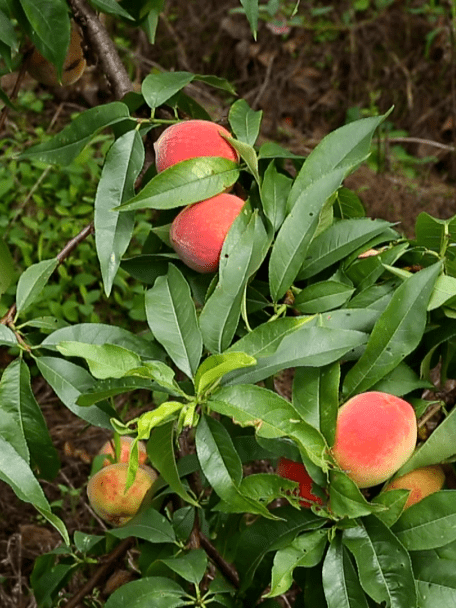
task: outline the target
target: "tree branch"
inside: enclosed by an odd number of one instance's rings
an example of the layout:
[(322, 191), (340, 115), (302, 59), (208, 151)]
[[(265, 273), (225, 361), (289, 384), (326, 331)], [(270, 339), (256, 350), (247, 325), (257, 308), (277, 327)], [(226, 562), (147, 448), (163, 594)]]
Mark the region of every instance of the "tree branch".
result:
[(87, 4), (85, 0), (68, 0), (72, 10), (75, 21), (81, 26), (84, 31), (85, 38), (97, 57), (102, 70), (106, 76), (115, 97), (119, 100), (126, 94), (133, 90), (133, 85), (123, 64), (118, 54), (117, 50), (106, 29), (97, 16), (94, 10)]

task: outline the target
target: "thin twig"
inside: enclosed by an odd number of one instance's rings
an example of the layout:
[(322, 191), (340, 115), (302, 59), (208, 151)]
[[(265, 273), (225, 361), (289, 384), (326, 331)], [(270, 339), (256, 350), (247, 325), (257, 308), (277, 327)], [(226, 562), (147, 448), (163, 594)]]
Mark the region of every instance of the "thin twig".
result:
[(77, 608), (77, 606), (81, 604), (83, 599), (90, 594), (99, 583), (110, 571), (113, 565), (123, 557), (133, 545), (136, 540), (132, 537), (128, 537), (121, 542), (108, 556), (101, 566), (97, 569), (93, 575), (81, 589), (65, 604), (63, 608)]

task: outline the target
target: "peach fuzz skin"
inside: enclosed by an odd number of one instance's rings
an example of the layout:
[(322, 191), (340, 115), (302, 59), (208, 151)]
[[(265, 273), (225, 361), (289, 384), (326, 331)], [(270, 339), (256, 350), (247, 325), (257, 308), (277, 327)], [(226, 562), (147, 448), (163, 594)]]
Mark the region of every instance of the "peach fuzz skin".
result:
[(383, 491), (387, 491), (395, 489), (409, 489), (410, 493), (404, 507), (406, 509), (420, 501), (427, 496), (437, 491), (441, 490), (445, 482), (445, 473), (440, 465), (431, 465), (426, 467), (422, 467), (414, 470), (389, 482)]
[(340, 407), (338, 414), (333, 454), (337, 463), (360, 488), (370, 487), (382, 483), (388, 479), (408, 460), (415, 448), (417, 437), (417, 426), (415, 413), (412, 406), (401, 398), (382, 392), (372, 391), (356, 395)]
[(171, 244), (181, 260), (189, 267), (200, 273), (209, 273), (217, 271), (223, 243), (232, 224), (240, 212), (245, 201), (234, 195), (223, 193), (186, 207), (175, 217), (170, 229), (170, 238)]
[(133, 484), (125, 494), (125, 489), (128, 467), (128, 463), (116, 463), (103, 468), (90, 478), (87, 488), (88, 499), (95, 512), (105, 521), (115, 527), (123, 526), (131, 520), (138, 511), (144, 499), (157, 477), (157, 473), (151, 468), (143, 465), (138, 468), (135, 480)]
[(194, 158), (207, 156), (216, 157), (223, 157), (238, 162), (239, 158), (236, 150), (220, 135), (231, 136), (228, 130), (221, 126), (209, 121), (195, 119), (185, 121), (172, 125), (166, 129), (154, 144), (157, 172), (161, 172), (177, 163)]
[[(131, 446), (133, 442), (133, 438), (128, 436), (120, 436), (120, 457), (118, 462), (128, 463), (129, 461)], [(103, 466), (107, 466), (116, 462), (115, 457), (115, 449), (114, 438), (106, 442), (99, 451), (99, 454), (105, 454), (112, 458), (106, 458), (103, 462)], [(138, 442), (139, 456), (139, 464), (144, 464), (148, 458), (147, 454), (145, 442), (140, 441)]]
[(277, 467), (277, 474), (284, 478), (294, 481), (299, 482), (299, 496), (304, 500), (300, 500), (301, 507), (310, 508), (314, 504), (322, 505), (323, 503), (320, 497), (317, 496), (312, 493), (312, 487), (313, 481), (303, 464), (298, 462), (293, 461), (282, 456), (279, 460)]

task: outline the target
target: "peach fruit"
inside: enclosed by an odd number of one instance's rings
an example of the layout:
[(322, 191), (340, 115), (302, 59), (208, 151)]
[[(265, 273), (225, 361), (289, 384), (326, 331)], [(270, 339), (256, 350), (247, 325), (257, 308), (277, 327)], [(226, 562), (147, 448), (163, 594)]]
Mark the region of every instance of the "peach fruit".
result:
[(82, 75), (86, 67), (86, 62), (84, 58), (82, 47), (82, 38), (74, 22), (72, 22), (71, 37), (66, 57), (64, 62), (61, 82), (59, 82), (56, 68), (36, 49), (32, 52), (27, 70), (33, 78), (42, 84), (49, 86), (70, 85), (76, 82)]
[(87, 488), (88, 499), (95, 512), (104, 520), (111, 525), (117, 527), (125, 525), (135, 516), (158, 475), (151, 467), (143, 465), (138, 468), (133, 485), (125, 492), (128, 467), (128, 463), (116, 463), (104, 467), (90, 478)]
[(322, 499), (312, 493), (312, 487), (313, 481), (303, 464), (298, 462), (293, 461), (282, 456), (279, 460), (277, 467), (277, 474), (287, 479), (294, 481), (299, 482), (299, 496), (304, 500), (300, 500), (301, 507), (310, 508), (313, 502), (321, 506), (323, 503)]
[(415, 448), (417, 437), (417, 426), (415, 413), (413, 407), (403, 399), (383, 392), (372, 391), (356, 395), (341, 406), (338, 413), (333, 454), (337, 463), (360, 488), (364, 488), (374, 486), (387, 480), (408, 460)]
[(235, 149), (221, 135), (230, 136), (231, 134), (225, 128), (210, 121), (193, 119), (173, 124), (165, 130), (154, 144), (157, 171), (160, 172), (182, 161), (194, 158), (207, 156), (216, 157), (223, 157), (237, 162), (239, 158)]
[(200, 273), (208, 273), (217, 271), (223, 243), (232, 224), (240, 212), (245, 201), (234, 195), (226, 193), (222, 193), (213, 197), (186, 207), (175, 217), (170, 229), (170, 239), (172, 246), (180, 258), (186, 265)]
[(406, 489), (411, 490), (404, 508), (406, 509), (412, 505), (420, 501), (425, 497), (441, 489), (445, 482), (445, 473), (440, 465), (432, 465), (416, 469), (402, 476), (396, 478), (387, 484), (384, 491), (388, 491), (394, 489)]
[[(120, 436), (120, 456), (118, 462), (123, 462), (128, 463), (129, 461), (131, 446), (134, 441), (132, 437), (126, 436)], [(107, 466), (116, 462), (115, 457), (115, 447), (114, 440), (112, 439), (106, 442), (99, 451), (99, 454), (105, 454), (110, 457), (105, 459), (103, 462), (103, 466)], [(139, 464), (144, 464), (148, 457), (145, 443), (142, 441), (138, 441), (139, 457)]]

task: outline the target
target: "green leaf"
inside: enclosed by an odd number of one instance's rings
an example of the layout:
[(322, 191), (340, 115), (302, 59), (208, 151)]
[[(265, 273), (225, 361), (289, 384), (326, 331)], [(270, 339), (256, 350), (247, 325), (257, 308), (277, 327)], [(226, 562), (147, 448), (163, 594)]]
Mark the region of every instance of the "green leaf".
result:
[(59, 263), (57, 258), (53, 258), (48, 260), (44, 260), (33, 265), (26, 269), (20, 277), (17, 286), (16, 300), (17, 314), (19, 314), (34, 302), (40, 294), (52, 274)]
[(231, 227), (222, 247), (219, 268), (219, 280), (214, 290), (203, 307), (199, 320), (205, 346), (212, 353), (219, 353), (224, 351), (230, 344), (236, 330), (240, 316), (242, 303), (249, 278), (259, 267), (267, 250), (269, 239), (263, 223), (257, 212), (248, 216), (248, 211), (244, 208)]
[(271, 519), (275, 519), (274, 515), (261, 503), (242, 493), (239, 487), (242, 479), (242, 463), (234, 447), (229, 433), (220, 422), (204, 415), (198, 424), (195, 437), (196, 451), (201, 468), (205, 476), (216, 493), (229, 507), (231, 512), (256, 514)]
[(141, 440), (148, 439), (152, 430), (153, 429), (171, 417), (175, 418), (175, 414), (183, 409), (185, 405), (181, 402), (173, 401), (166, 401), (154, 409), (146, 412), (140, 416), (137, 422), (138, 432), (138, 438)]
[(87, 407), (82, 407), (76, 404), (78, 399), (81, 394), (89, 390), (95, 383), (93, 377), (83, 368), (61, 358), (41, 356), (36, 359), (36, 363), (41, 373), (45, 379), (53, 389), (59, 398), (70, 411), (78, 417), (92, 425), (104, 428), (112, 431), (112, 426), (110, 420), (117, 417), (116, 411), (106, 402), (100, 404)]
[(120, 528), (110, 530), (109, 534), (121, 539), (127, 538), (131, 536), (145, 540), (151, 543), (175, 543), (176, 539), (173, 527), (166, 517), (165, 517), (154, 508), (151, 507), (141, 512), (126, 525)]
[(218, 76), (212, 75), (199, 74), (195, 74), (194, 77), (195, 80), (202, 82), (216, 88), (220, 89), (233, 95), (236, 95), (236, 90), (234, 86), (230, 82), (224, 78)]
[(28, 158), (51, 164), (68, 165), (76, 158), (85, 146), (94, 136), (100, 130), (129, 118), (129, 109), (123, 102), (112, 102), (85, 111), (69, 123), (62, 131), (46, 142), (33, 146), (19, 156), (19, 159)]
[(153, 109), (162, 105), (194, 79), (194, 75), (188, 72), (163, 72), (150, 74), (142, 81), (141, 91), (147, 104)]
[(51, 481), (59, 471), (60, 465), (58, 454), (52, 442), (44, 417), (32, 391), (30, 373), (26, 364), (20, 359), (16, 359), (4, 370), (0, 385), (0, 409), (2, 421), (0, 429), (0, 435), (11, 444), (28, 463), (30, 454), (31, 465), (37, 468), (40, 476)]
[(341, 359), (354, 349), (365, 344), (368, 338), (367, 333), (350, 329), (340, 329), (336, 327), (326, 327), (318, 324), (320, 319), (316, 318), (312, 320), (304, 319), (301, 326), (294, 327), (294, 331), (284, 336), (280, 334), (275, 342), (271, 340), (270, 347), (275, 346), (275, 352), (268, 354), (267, 341), (259, 353), (254, 351), (259, 348), (259, 338), (267, 339), (268, 328), (267, 323), (264, 332), (258, 332), (252, 340), (248, 341), (248, 336), (233, 345), (232, 349), (245, 351), (257, 359), (257, 364), (248, 369), (231, 372), (222, 382), (223, 384), (246, 383), (255, 383), (268, 377), (288, 367), (303, 366), (319, 367), (327, 365)]
[(196, 585), (200, 583), (206, 571), (208, 564), (208, 557), (203, 549), (194, 549), (185, 554), (166, 559), (162, 559), (161, 561), (185, 580)]
[(275, 233), (281, 227), (286, 215), (286, 206), (288, 197), (291, 189), (292, 181), (288, 176), (279, 172), (276, 167), (274, 161), (271, 161), (266, 169), (261, 186), (261, 197), (264, 213), (271, 223)]
[(80, 357), (85, 359), (93, 376), (100, 379), (113, 378), (119, 378), (125, 375), (129, 371), (141, 365), (141, 359), (137, 354), (122, 347), (110, 344), (98, 345), (100, 344), (89, 344), (78, 342), (62, 341), (57, 346), (57, 350), (66, 357)]
[(453, 298), (456, 298), (456, 278), (445, 275), (440, 275), (437, 279), (428, 306), (428, 311), (435, 310)]
[(385, 602), (389, 608), (414, 608), (417, 604), (415, 584), (409, 554), (393, 533), (375, 516), (371, 515), (363, 519), (358, 526), (344, 530), (343, 535), (343, 542), (353, 554), (356, 561), (361, 584), (366, 593), (378, 603)]
[(356, 218), (336, 222), (314, 239), (309, 247), (305, 260), (298, 274), (299, 280), (307, 279), (315, 275), (351, 254), (374, 238), (387, 230), (393, 224), (380, 219)]
[(42, 489), (29, 466), (28, 462), (24, 460), (11, 444), (0, 435), (0, 479), (9, 485), (13, 490), (18, 498), (23, 501), (32, 504), (41, 514), (45, 518), (55, 527), (62, 536), (65, 543), (70, 544), (69, 536), (64, 524), (57, 516), (52, 513), (51, 508), (46, 498)]
[(345, 548), (341, 542), (341, 536), (338, 534), (331, 543), (323, 563), (322, 574), (324, 592), (328, 608), (368, 608), (368, 603), (359, 581), (358, 575)]
[(329, 486), (330, 498), (330, 508), (332, 513), (339, 518), (347, 517), (352, 518), (362, 517), (378, 511), (385, 510), (384, 505), (379, 505), (374, 502), (368, 502), (357, 486), (344, 472), (336, 470), (330, 470), (330, 482)]
[[(0, 298), (7, 289), (12, 282), (15, 274), (14, 266), (14, 262), (10, 252), (8, 248), (4, 242), (2, 238), (0, 238)], [(1, 29), (1, 22), (0, 24), (0, 31)]]
[(237, 139), (251, 146), (254, 146), (259, 134), (263, 112), (261, 111), (254, 111), (244, 99), (238, 99), (231, 107), (228, 116), (229, 123)]
[(238, 550), (235, 557), (235, 563), (241, 579), (241, 591), (248, 589), (253, 581), (256, 570), (267, 553), (288, 546), (293, 539), (300, 533), (309, 530), (319, 529), (326, 523), (325, 519), (315, 514), (309, 509), (298, 509), (288, 506), (272, 509), (279, 519), (273, 521), (260, 518), (255, 521), (242, 532), (237, 543)]
[(164, 170), (151, 179), (137, 195), (119, 207), (120, 211), (149, 208), (156, 209), (169, 209), (184, 206), (210, 198), (222, 192), (235, 183), (239, 176), (239, 168), (237, 162), (221, 157), (199, 157), (182, 161)]
[(6, 326), (0, 323), (0, 346), (5, 346), (9, 347), (13, 346), (17, 346), (18, 342), (16, 336), (13, 331)]
[(246, 16), (249, 22), (252, 33), (255, 41), (257, 37), (258, 25), (258, 17), (259, 13), (258, 0), (240, 0), (241, 4), (245, 11)]
[(356, 289), (344, 283), (333, 280), (328, 280), (314, 283), (302, 289), (296, 297), (292, 306), (304, 314), (312, 314), (325, 312), (333, 309), (342, 307), (347, 301)]
[(275, 554), (272, 571), (271, 589), (264, 597), (273, 597), (286, 593), (293, 583), (293, 572), (296, 567), (313, 567), (321, 562), (328, 539), (328, 530), (317, 530), (307, 532), (299, 536), (291, 542), (288, 546), (281, 549)]
[(398, 520), (403, 511), (409, 495), (409, 490), (399, 489), (395, 489), (382, 492), (375, 497), (375, 503), (386, 506), (387, 510), (376, 513), (376, 515), (386, 526), (391, 527)]
[(289, 206), (293, 207), (303, 191), (309, 188), (313, 182), (332, 173), (335, 169), (342, 169), (344, 177), (349, 173), (369, 156), (372, 137), (376, 129), (390, 112), (382, 116), (366, 118), (352, 122), (333, 131), (326, 136), (321, 141), (308, 157), (294, 182), (289, 201)]
[(124, 608), (127, 606), (130, 608), (176, 608), (185, 605), (188, 601), (188, 596), (179, 584), (167, 577), (151, 576), (153, 577), (146, 577), (124, 584), (110, 595), (105, 604), (105, 608)]
[(430, 382), (420, 379), (418, 375), (405, 363), (401, 362), (381, 380), (373, 386), (371, 390), (389, 393), (398, 396), (402, 396), (418, 389), (433, 389), (434, 385)]
[(155, 428), (152, 432), (148, 453), (152, 466), (157, 469), (172, 491), (179, 496), (186, 502), (197, 507), (198, 503), (186, 490), (180, 478), (177, 467), (174, 450), (175, 441), (174, 424), (173, 420)]
[(366, 391), (390, 372), (409, 354), (417, 347), (422, 338), (425, 329), (427, 318), (427, 308), (430, 296), (437, 277), (441, 270), (441, 264), (437, 263), (413, 275), (402, 283), (395, 292), (389, 304), (378, 320), (372, 332), (364, 352), (356, 364), (350, 369), (345, 378), (343, 390), (346, 399), (355, 394)]
[(29, 23), (30, 33), (33, 33), (32, 38), (39, 50), (52, 64), (56, 65), (58, 73), (60, 76), (70, 41), (70, 21), (66, 5), (59, 0), (20, 0), (20, 3)]
[[(272, 248), (269, 265), (269, 281), (271, 294), (274, 301), (278, 301), (287, 291), (295, 279), (305, 259), (311, 241), (314, 237), (319, 224), (321, 213), (327, 201), (334, 193), (340, 185), (344, 174), (343, 169), (338, 169), (329, 173), (321, 175), (300, 192), (291, 211), (284, 221), (276, 236), (276, 240)], [(294, 192), (292, 188), (290, 195)]]
[(17, 39), (12, 22), (3, 11), (0, 10), (0, 41), (9, 47), (13, 48), (17, 47)]
[(144, 337), (138, 336), (123, 328), (111, 325), (98, 323), (82, 323), (62, 328), (57, 330), (45, 338), (40, 346), (52, 350), (57, 350), (57, 345), (61, 342), (67, 341), (102, 345), (107, 344), (111, 344), (123, 347), (134, 352), (145, 359), (153, 359), (164, 360), (165, 356), (163, 352), (156, 343), (152, 342)]
[(129, 13), (115, 0), (91, 0), (94, 7), (105, 14), (109, 14), (113, 15), (129, 20), (134, 20), (134, 17)]
[(364, 217), (366, 214), (364, 207), (358, 195), (347, 188), (343, 187), (338, 191), (334, 207), (338, 217), (345, 219)]
[(242, 426), (253, 426), (258, 437), (273, 438), (287, 436), (295, 440), (300, 448), (314, 464), (327, 471), (327, 464), (325, 456), (327, 447), (323, 437), (320, 432), (301, 419), (295, 408), (287, 401), (275, 393), (259, 386), (251, 384), (220, 388), (208, 402), (211, 409), (230, 417), (238, 424)]
[(397, 473), (398, 476), (421, 467), (442, 462), (456, 455), (456, 410), (454, 407), (449, 415), (438, 425), (428, 438), (414, 453), (404, 465)]
[(413, 569), (416, 583), (418, 599), (418, 606), (421, 608), (453, 608), (456, 604), (456, 560), (441, 559), (429, 552), (411, 553)]
[(152, 390), (158, 390), (163, 391), (163, 388), (149, 379), (130, 377), (123, 377), (116, 379), (110, 378), (96, 382), (91, 388), (77, 399), (77, 404), (83, 406), (89, 406), (109, 398), (132, 391), (141, 389)]
[(175, 396), (188, 397), (184, 391), (179, 386), (175, 379), (174, 380), (175, 373), (172, 368), (160, 361), (147, 361), (140, 367), (133, 369), (128, 372), (128, 376), (132, 376), (140, 378), (148, 378), (154, 381), (168, 393)]
[(455, 242), (454, 235), (456, 227), (456, 216), (447, 220), (434, 218), (424, 211), (417, 216), (415, 227), (416, 242), (418, 246), (425, 247), (443, 255), (446, 247), (449, 242)]
[(406, 548), (410, 550), (425, 550), (443, 546), (456, 539), (456, 513), (454, 507), (456, 495), (456, 490), (441, 490), (430, 495), (405, 510), (399, 519), (393, 527), (394, 532)]
[(293, 405), (303, 419), (321, 432), (329, 445), (333, 445), (339, 402), (340, 365), (336, 362), (327, 366), (317, 367), (296, 367), (292, 388), (292, 399)]
[(126, 133), (117, 139), (108, 151), (96, 192), (94, 220), (96, 248), (102, 274), (105, 293), (109, 295), (122, 258), (130, 242), (134, 225), (134, 213), (118, 213), (114, 208), (134, 196), (134, 185), (144, 162), (144, 147), (141, 137), (137, 131), (133, 130)]
[(195, 375), (202, 354), (203, 342), (189, 285), (183, 275), (172, 263), (168, 265), (168, 274), (157, 278), (154, 285), (145, 293), (145, 303), (147, 320), (150, 328), (157, 341), (161, 343), (176, 366), (191, 378)]
[(241, 352), (231, 352), (217, 355), (212, 355), (206, 358), (199, 367), (196, 373), (194, 380), (196, 394), (200, 395), (214, 388), (222, 377), (231, 371), (256, 364), (256, 359)]
[(258, 163), (258, 158), (254, 147), (237, 139), (232, 138), (228, 137), (222, 135), (232, 146), (237, 151), (239, 155), (246, 164), (248, 169), (254, 177), (257, 183), (260, 183), (261, 179), (260, 179)]

